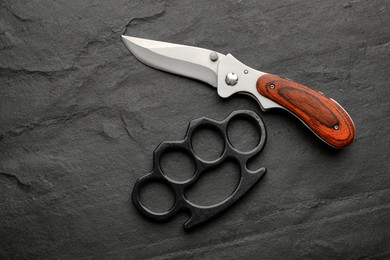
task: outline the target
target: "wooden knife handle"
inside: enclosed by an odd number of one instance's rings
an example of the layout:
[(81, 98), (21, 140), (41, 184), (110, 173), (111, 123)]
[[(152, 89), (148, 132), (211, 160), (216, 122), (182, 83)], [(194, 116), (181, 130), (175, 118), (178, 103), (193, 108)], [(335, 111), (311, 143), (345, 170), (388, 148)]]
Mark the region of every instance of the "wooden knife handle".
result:
[(328, 144), (336, 148), (341, 148), (346, 146), (352, 142), (354, 138), (355, 132), (353, 121), (344, 109), (335, 101), (319, 92), (299, 83), (270, 74), (266, 74), (258, 78), (256, 85), (258, 93), (272, 100), (285, 108), (296, 116), (301, 120), (318, 136)]

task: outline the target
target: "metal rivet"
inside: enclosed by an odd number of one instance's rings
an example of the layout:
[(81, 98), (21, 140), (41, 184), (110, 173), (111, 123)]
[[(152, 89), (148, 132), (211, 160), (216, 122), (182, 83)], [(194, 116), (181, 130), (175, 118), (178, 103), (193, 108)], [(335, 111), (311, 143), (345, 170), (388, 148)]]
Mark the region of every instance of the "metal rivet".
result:
[(226, 84), (232, 86), (236, 85), (238, 81), (238, 75), (234, 73), (231, 72), (227, 74), (225, 80)]
[(272, 89), (276, 88), (275, 87), (274, 83), (273, 85), (272, 83), (269, 87)]
[(247, 74), (248, 74), (248, 70), (244, 70), (244, 73)]
[(338, 130), (339, 128), (338, 124), (337, 126), (336, 124), (334, 127), (335, 130)]
[(210, 55), (210, 59), (211, 61), (215, 61), (218, 60), (218, 54), (215, 52), (211, 52)]

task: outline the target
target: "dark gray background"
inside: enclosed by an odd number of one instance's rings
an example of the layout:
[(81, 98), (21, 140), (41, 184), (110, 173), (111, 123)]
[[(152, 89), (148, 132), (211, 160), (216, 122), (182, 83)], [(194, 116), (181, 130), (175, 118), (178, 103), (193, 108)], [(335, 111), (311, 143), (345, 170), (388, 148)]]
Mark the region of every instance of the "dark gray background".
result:
[[(390, 176), (389, 172), (390, 118), (390, 4), (388, 0), (244, 1), (123, 1), (88, 1), (0, 0), (0, 258), (168, 258), (333, 258), (390, 258)], [(131, 191), (136, 179), (152, 170), (152, 151), (162, 140), (181, 140), (190, 120), (205, 116), (220, 120), (236, 109), (256, 110), (263, 118), (268, 130), (268, 140), (264, 152), (251, 162), (250, 168), (268, 167), (268, 174), (250, 193), (222, 215), (190, 233), (185, 233), (181, 227), (189, 215), (181, 214), (164, 225), (148, 221), (137, 212), (130, 200)], [(329, 149), (296, 119), (288, 114), (280, 111), (261, 112), (255, 101), (242, 95), (222, 100), (214, 89), (200, 82), (154, 70), (137, 61), (127, 50), (120, 40), (122, 34), (198, 46), (232, 54), (246, 64), (254, 68), (287, 77), (314, 87), (337, 100), (350, 114), (356, 125), (356, 139), (352, 145), (342, 150)], [(203, 178), (189, 196), (196, 202), (213, 203), (228, 195), (238, 182), (235, 165), (226, 165)], [(244, 147), (252, 145), (258, 133), (247, 122), (232, 125), (232, 139), (239, 140)], [(207, 157), (219, 150), (213, 146), (222, 144), (212, 132), (202, 130), (194, 141)], [(190, 166), (182, 155), (168, 155), (164, 164), (174, 174), (188, 174)], [(172, 199), (164, 190), (146, 187), (143, 199), (152, 199), (149, 205), (161, 208), (168, 205), (163, 198)]]

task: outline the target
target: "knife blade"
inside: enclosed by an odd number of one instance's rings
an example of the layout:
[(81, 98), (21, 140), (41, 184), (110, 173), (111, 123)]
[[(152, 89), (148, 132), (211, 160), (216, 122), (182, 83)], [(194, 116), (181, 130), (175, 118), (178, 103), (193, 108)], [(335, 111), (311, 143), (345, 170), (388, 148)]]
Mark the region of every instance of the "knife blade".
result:
[(266, 111), (273, 108), (277, 108), (286, 110), (295, 116), (302, 122), (316, 135), (327, 144), (335, 148), (342, 148), (348, 145), (353, 141), (355, 134), (355, 126), (350, 116), (336, 101), (315, 90), (304, 85), (272, 74), (259, 71), (251, 68), (242, 63), (230, 54), (225, 55), (211, 50), (195, 47), (152, 40), (122, 35), (122, 41), (134, 56), (143, 63), (151, 67), (168, 72), (200, 80), (212, 86), (217, 88), (217, 92), (221, 97), (226, 98), (236, 93), (249, 94), (257, 100), (262, 110)]

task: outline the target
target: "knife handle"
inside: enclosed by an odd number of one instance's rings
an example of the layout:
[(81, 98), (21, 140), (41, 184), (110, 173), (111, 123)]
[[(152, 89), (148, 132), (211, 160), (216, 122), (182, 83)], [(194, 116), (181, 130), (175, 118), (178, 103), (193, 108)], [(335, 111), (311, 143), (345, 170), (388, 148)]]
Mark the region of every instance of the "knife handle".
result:
[(330, 145), (336, 148), (341, 148), (346, 146), (352, 142), (354, 138), (355, 132), (353, 121), (347, 113), (337, 102), (321, 93), (299, 83), (270, 74), (266, 74), (258, 78), (256, 86), (259, 93), (277, 103), (299, 118), (302, 121), (320, 138)]

